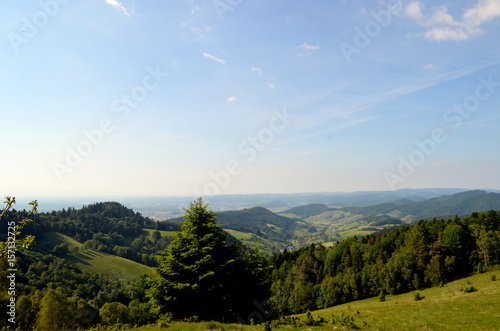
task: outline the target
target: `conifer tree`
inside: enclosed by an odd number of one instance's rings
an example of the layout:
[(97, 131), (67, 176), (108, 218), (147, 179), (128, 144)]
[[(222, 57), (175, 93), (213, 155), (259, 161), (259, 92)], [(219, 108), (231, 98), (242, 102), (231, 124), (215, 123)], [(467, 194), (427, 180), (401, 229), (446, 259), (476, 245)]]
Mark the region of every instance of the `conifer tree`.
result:
[(238, 245), (229, 245), (227, 241), (227, 234), (216, 223), (216, 214), (203, 205), (201, 197), (187, 208), (181, 232), (177, 234), (167, 249), (167, 255), (160, 257), (161, 261), (159, 268), (154, 268), (156, 276), (151, 279), (151, 288), (148, 294), (157, 313), (161, 316), (170, 316), (176, 319), (225, 320), (236, 320), (242, 314), (249, 314), (243, 310), (257, 300), (262, 300), (262, 296), (267, 294), (267, 288), (268, 284), (265, 279), (266, 266), (262, 259), (256, 258), (254, 254), (243, 253)]

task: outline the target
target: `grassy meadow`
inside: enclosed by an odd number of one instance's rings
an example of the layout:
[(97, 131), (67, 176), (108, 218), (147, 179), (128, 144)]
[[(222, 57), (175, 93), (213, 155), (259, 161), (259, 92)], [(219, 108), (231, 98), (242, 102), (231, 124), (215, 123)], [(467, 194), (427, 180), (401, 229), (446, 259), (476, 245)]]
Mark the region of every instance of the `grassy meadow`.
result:
[(65, 243), (69, 246), (69, 253), (66, 257), (68, 261), (75, 263), (80, 267), (87, 270), (112, 276), (119, 279), (132, 280), (138, 279), (143, 275), (151, 275), (152, 271), (150, 267), (144, 265), (118, 256), (109, 254), (85, 247), (85, 246), (72, 238), (63, 234), (56, 232), (45, 233), (45, 239), (49, 244), (53, 246)]
[[(351, 329), (370, 330), (500, 330), (500, 267), (496, 270), (476, 275), (449, 283), (441, 287), (436, 287), (407, 293), (399, 295), (387, 295), (385, 302), (380, 302), (378, 297), (366, 299), (312, 312), (312, 316), (315, 322), (323, 318), (324, 322), (320, 325), (306, 325), (302, 323), (307, 320), (307, 314), (293, 315), (300, 325), (281, 325), (274, 329), (295, 331), (302, 330), (347, 330)], [(266, 330), (263, 325), (254, 326), (208, 322), (191, 323), (185, 322), (173, 322), (161, 329), (176, 331), (237, 330), (245, 331)], [(131, 329), (135, 331), (149, 331), (158, 330), (158, 324)], [(478, 290), (467, 294), (463, 289), (470, 288), (471, 285)], [(423, 299), (416, 301), (414, 297), (417, 291)], [(492, 280), (494, 275), (498, 280)], [(334, 325), (331, 320), (336, 320)]]

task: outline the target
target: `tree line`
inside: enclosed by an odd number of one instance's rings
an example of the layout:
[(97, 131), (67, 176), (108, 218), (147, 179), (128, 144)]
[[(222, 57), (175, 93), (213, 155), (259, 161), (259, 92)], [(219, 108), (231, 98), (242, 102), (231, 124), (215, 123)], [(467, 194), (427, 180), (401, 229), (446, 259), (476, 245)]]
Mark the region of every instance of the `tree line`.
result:
[(359, 238), (353, 237), (337, 243), (331, 249), (320, 245), (314, 245), (294, 251), (272, 256), (270, 262), (272, 266), (272, 295), (270, 300), (280, 314), (290, 314), (325, 308), (355, 300), (376, 296), (380, 294), (396, 294), (438, 285), (482, 271), (492, 265), (500, 263), (500, 212), (491, 211), (486, 213), (474, 213), (470, 216), (462, 219), (456, 217), (451, 220), (435, 219), (431, 221), (422, 220), (413, 225), (406, 225)]

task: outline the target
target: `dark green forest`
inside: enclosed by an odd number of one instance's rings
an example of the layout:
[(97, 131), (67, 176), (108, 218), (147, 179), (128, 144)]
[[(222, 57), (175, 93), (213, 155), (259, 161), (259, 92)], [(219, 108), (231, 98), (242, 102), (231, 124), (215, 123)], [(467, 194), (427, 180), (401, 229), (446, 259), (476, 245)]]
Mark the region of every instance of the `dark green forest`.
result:
[[(143, 325), (159, 321), (180, 320), (215, 320), (227, 322), (251, 322), (247, 317), (255, 309), (255, 302), (268, 304), (265, 316), (270, 319), (286, 315), (324, 308), (355, 300), (386, 294), (396, 294), (443, 284), (476, 273), (482, 273), (500, 262), (500, 212), (476, 212), (461, 218), (422, 220), (414, 224), (404, 224), (368, 236), (354, 237), (334, 243), (332, 248), (314, 244), (300, 249), (267, 256), (243, 245), (223, 231), (224, 218), (212, 212), (199, 200), (191, 205), (182, 224), (153, 221), (115, 202), (97, 203), (78, 209), (69, 209), (32, 215), (27, 211), (11, 210), (0, 218), (3, 225), (13, 221), (17, 223), (28, 217), (34, 219), (22, 228), (22, 236), (34, 235), (36, 244), (29, 249), (19, 248), (17, 254), (16, 302), (17, 306), (16, 326), (23, 330), (37, 328), (41, 330), (87, 329), (97, 325)], [(135, 280), (126, 280), (83, 270), (68, 259), (74, 249), (63, 243), (54, 247), (44, 243), (44, 235), (54, 231), (70, 236), (89, 249), (124, 257), (156, 268), (154, 277), (143, 276)], [(2, 257), (0, 298), (3, 308), (8, 304), (7, 260)], [(163, 237), (157, 233), (150, 237), (143, 229), (179, 231), (174, 237)], [(275, 219), (288, 234), (293, 229), (287, 219), (279, 217)], [(257, 224), (264, 225), (265, 220), (256, 220)], [(10, 327), (4, 318), (2, 326)], [(384, 222), (384, 217), (373, 220)]]
[(500, 216), (498, 212), (492, 211), (485, 213), (474, 213), (470, 216), (462, 219), (456, 217), (451, 220), (435, 219), (431, 221), (422, 220), (413, 225), (405, 225), (383, 232), (359, 238), (353, 237), (337, 243), (329, 249), (321, 245), (314, 245), (294, 251), (272, 256), (270, 260), (272, 267), (272, 296), (270, 300), (280, 314), (300, 313), (305, 311), (325, 308), (335, 305), (378, 295), (381, 293), (396, 294), (438, 285), (467, 276), (475, 272), (482, 272), (490, 266), (500, 262)]

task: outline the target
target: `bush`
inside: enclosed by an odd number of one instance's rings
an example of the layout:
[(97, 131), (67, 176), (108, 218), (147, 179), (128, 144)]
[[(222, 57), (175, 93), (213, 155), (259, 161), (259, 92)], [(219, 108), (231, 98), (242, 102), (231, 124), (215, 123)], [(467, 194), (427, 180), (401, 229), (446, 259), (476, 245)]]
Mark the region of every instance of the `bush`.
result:
[(214, 330), (220, 331), (224, 331), (224, 328), (220, 323), (216, 322), (209, 322), (206, 324), (206, 328), (209, 330), (216, 331)]
[(467, 285), (464, 289), (463, 287), (463, 292), (465, 293), (469, 293), (477, 291), (477, 288), (476, 288), (472, 285), (468, 286)]
[(496, 275), (492, 275), (491, 278), (492, 281), (496, 281)]
[(384, 291), (381, 291), (379, 295), (379, 301), (382, 302), (386, 301), (386, 296)]
[[(336, 324), (340, 324), (340, 325), (351, 329), (355, 329), (355, 330), (359, 329), (355, 322), (355, 317), (352, 315), (342, 312), (341, 316), (336, 317), (333, 313), (332, 316), (331, 321), (330, 323), (335, 325)], [(359, 312), (356, 313), (359, 315)]]
[(419, 301), (425, 298), (425, 297), (421, 295), (421, 294), (417, 292), (417, 293), (414, 294), (414, 299), (415, 301)]

